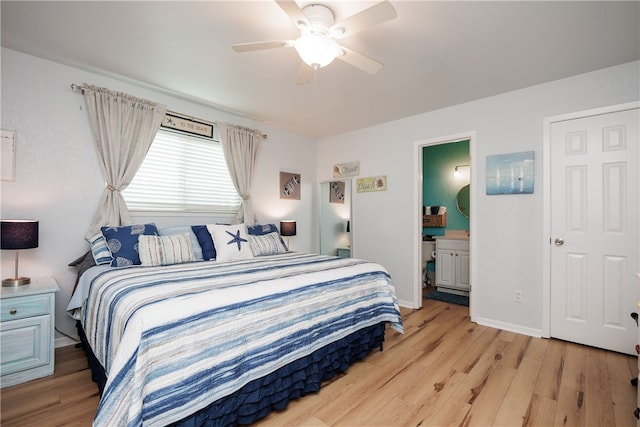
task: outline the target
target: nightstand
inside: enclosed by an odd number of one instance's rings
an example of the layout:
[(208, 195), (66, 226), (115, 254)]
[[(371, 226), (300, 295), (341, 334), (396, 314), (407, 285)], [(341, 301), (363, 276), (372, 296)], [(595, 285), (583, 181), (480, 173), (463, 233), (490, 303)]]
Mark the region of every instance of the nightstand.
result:
[(350, 258), (351, 256), (351, 249), (347, 247), (340, 247), (338, 248), (337, 249), (337, 256), (339, 257), (346, 258)]
[(50, 375), (54, 373), (54, 332), (55, 310), (55, 292), (59, 290), (56, 280), (47, 276), (46, 278), (32, 278), (30, 284), (16, 287), (2, 287), (0, 293), (0, 387), (6, 387)]

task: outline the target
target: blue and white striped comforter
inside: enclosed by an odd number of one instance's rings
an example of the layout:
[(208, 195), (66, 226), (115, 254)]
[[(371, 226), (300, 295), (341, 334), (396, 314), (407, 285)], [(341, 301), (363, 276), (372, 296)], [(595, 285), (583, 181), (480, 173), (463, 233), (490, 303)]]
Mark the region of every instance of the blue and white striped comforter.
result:
[(83, 326), (94, 353), (105, 369), (108, 379), (94, 422), (94, 426), (119, 426), (162, 425), (180, 420), (248, 383), (355, 331), (382, 322), (387, 322), (402, 333), (402, 325), (397, 300), (390, 276), (380, 265), (359, 260), (297, 253), (288, 253), (229, 263), (202, 262), (158, 267), (111, 268), (97, 275), (91, 282), (83, 309)]

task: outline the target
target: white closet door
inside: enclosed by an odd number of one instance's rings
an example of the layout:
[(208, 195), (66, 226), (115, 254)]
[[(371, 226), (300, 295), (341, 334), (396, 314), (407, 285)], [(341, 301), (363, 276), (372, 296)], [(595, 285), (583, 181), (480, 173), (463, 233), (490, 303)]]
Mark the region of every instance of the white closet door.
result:
[(550, 332), (553, 337), (634, 355), (638, 329), (630, 314), (638, 310), (639, 288), (635, 275), (639, 268), (639, 155), (638, 121), (639, 111), (636, 109), (610, 113), (552, 123), (551, 128), (551, 310)]

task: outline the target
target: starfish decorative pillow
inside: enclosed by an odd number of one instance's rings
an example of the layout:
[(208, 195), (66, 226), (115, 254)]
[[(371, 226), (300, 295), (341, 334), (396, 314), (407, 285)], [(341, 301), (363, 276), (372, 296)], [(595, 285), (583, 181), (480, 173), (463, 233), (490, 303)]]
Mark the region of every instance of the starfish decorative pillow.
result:
[(253, 254), (250, 245), (246, 225), (243, 223), (233, 225), (207, 224), (207, 228), (212, 237), (216, 251), (216, 261), (222, 262), (227, 261), (240, 260), (253, 258)]

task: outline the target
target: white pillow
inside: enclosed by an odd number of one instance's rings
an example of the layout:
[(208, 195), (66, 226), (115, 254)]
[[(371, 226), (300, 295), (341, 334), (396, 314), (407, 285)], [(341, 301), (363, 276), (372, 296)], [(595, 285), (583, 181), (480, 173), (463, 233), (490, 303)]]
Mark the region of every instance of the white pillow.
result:
[(140, 235), (138, 239), (138, 247), (140, 260), (142, 266), (152, 266), (176, 264), (196, 261), (189, 234), (185, 233), (165, 236), (145, 235)]
[(286, 248), (283, 244), (278, 233), (276, 231), (262, 235), (249, 235), (250, 245), (254, 256), (278, 254), (287, 252)]
[(254, 258), (249, 241), (246, 227), (243, 223), (232, 225), (207, 224), (207, 228), (212, 237), (216, 251), (216, 261), (227, 261), (249, 259)]
[(178, 226), (158, 227), (158, 234), (161, 236), (166, 236), (178, 234), (188, 234), (190, 238), (194, 255), (197, 261), (201, 261), (204, 260), (203, 256), (202, 249), (194, 232), (190, 225), (182, 225)]

